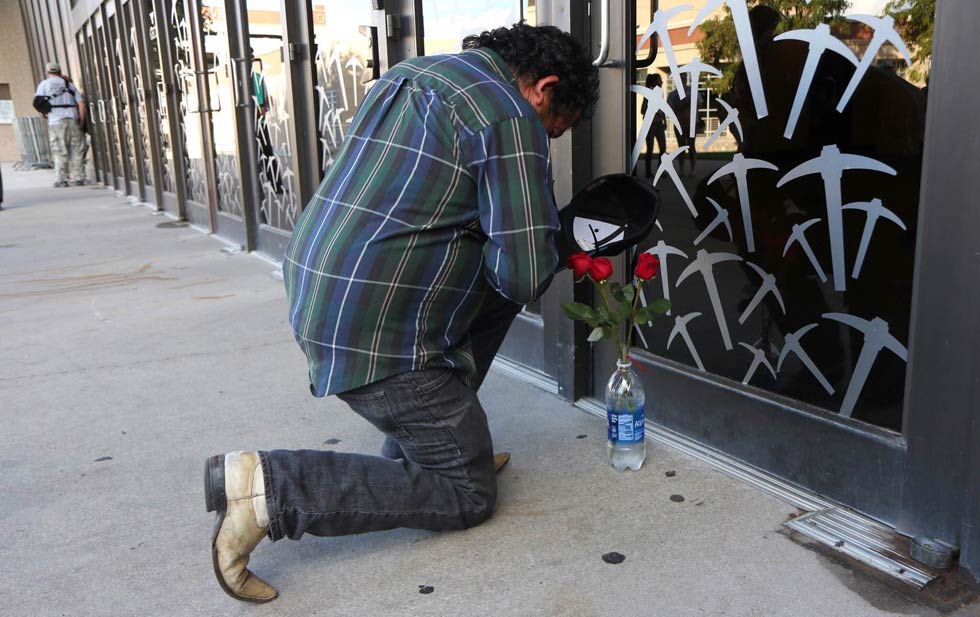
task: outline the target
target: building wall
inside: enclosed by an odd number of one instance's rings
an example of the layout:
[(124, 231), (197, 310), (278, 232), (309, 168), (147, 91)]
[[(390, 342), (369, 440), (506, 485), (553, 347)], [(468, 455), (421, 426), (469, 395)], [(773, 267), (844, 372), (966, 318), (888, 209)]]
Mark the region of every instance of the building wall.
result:
[[(0, 65), (0, 84), (9, 84), (11, 98), (13, 102), (15, 116), (37, 115), (31, 104), (36, 85), (36, 81), (32, 71), (26, 36), (19, 3), (11, 0), (0, 1), (0, 23), (4, 24), (4, 35), (0, 37), (0, 58), (4, 58)], [(0, 124), (0, 161), (18, 161), (20, 157), (12, 124)]]

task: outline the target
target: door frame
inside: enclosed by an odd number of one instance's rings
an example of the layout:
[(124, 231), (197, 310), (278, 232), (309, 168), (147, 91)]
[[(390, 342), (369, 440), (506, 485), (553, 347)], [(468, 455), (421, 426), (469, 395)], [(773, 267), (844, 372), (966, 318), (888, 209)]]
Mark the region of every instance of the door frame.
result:
[(98, 95), (97, 105), (100, 124), (104, 139), (102, 143), (106, 144), (103, 154), (108, 159), (105, 168), (105, 185), (118, 191), (122, 185), (120, 180), (122, 176), (121, 159), (118, 152), (119, 142), (115, 137), (114, 123), (110, 118), (111, 114), (106, 111), (107, 106), (111, 106), (111, 96), (107, 96), (110, 91), (107, 84), (107, 70), (104, 64), (96, 61), (99, 50), (105, 55), (105, 49), (103, 39), (103, 25), (101, 11), (95, 11), (88, 23), (90, 58), (95, 69), (94, 74), (94, 82), (97, 87), (96, 91)]
[(131, 180), (135, 185), (133, 193), (141, 202), (146, 202), (148, 196), (145, 168), (142, 162), (151, 154), (144, 151), (142, 137), (139, 130), (141, 124), (139, 107), (134, 89), (135, 85), (133, 59), (130, 54), (129, 38), (130, 34), (129, 3), (124, 8), (122, 0), (114, 0), (114, 11), (118, 48), (122, 53), (122, 79), (121, 83), (127, 105), (127, 120), (129, 127), (130, 138), (128, 146), (132, 149), (136, 169), (131, 171)]
[[(775, 475), (892, 524), (900, 516), (906, 454), (905, 436), (826, 412), (816, 407), (744, 385), (635, 348), (630, 352), (648, 392), (647, 420)], [(608, 65), (601, 68), (599, 109), (593, 121), (593, 155), (595, 177), (611, 173), (629, 173), (635, 123), (634, 101), (629, 89), (635, 73), (635, 37), (626, 34), (635, 31), (635, 3), (611, 3), (609, 11), (609, 34), (610, 52)], [(612, 341), (600, 341), (596, 346), (592, 371), (592, 397), (599, 398), (618, 354)], [(615, 270), (625, 279), (629, 258), (625, 254), (613, 259)], [(600, 15), (593, 15), (593, 29), (601, 29)]]
[(87, 21), (75, 34), (75, 41), (82, 73), (81, 78), (86, 97), (87, 109), (87, 125), (92, 147), (92, 161), (95, 173), (95, 180), (107, 186), (109, 185), (109, 174), (106, 169), (106, 161), (104, 157), (105, 144), (98, 116), (98, 105), (94, 104), (99, 93), (93, 73), (90, 54), (91, 53), (89, 37), (86, 33), (88, 26)]
[[(116, 62), (110, 61), (103, 67), (107, 72), (110, 95), (110, 106), (114, 120), (119, 149), (118, 153), (121, 157), (121, 166), (119, 178), (122, 192), (128, 195), (138, 195), (138, 187), (131, 168), (131, 162), (136, 161), (135, 154), (130, 156), (132, 146), (131, 139), (127, 139), (126, 128), (127, 119), (120, 109), (123, 96), (120, 91), (123, 76), (119, 75), (119, 68)], [(115, 59), (113, 33), (114, 26), (118, 37), (119, 16), (115, 13), (114, 6), (100, 3), (99, 12), (102, 22), (103, 47), (106, 59)]]
[[(151, 2), (154, 17), (162, 85), (166, 95), (167, 121), (173, 160), (173, 174), (174, 192), (163, 190), (162, 208), (181, 221), (189, 221), (188, 210), (187, 166), (185, 154), (185, 137), (179, 116), (181, 101), (174, 70), (175, 40), (170, 21), (170, 0), (140, 0), (144, 2)], [(160, 166), (164, 165), (162, 143), (161, 137), (161, 151)], [(149, 26), (147, 22), (147, 46), (150, 46)], [(152, 80), (154, 90), (157, 86), (155, 74)], [(155, 118), (155, 125), (160, 121)]]
[[(961, 205), (973, 202), (980, 188), (974, 162), (980, 154), (979, 140), (963, 136), (965, 130), (977, 134), (969, 104), (980, 91), (980, 73), (969, 55), (956, 52), (972, 47), (971, 25), (980, 20), (980, 4), (938, 3), (922, 168), (922, 177), (902, 433), (896, 433), (738, 383), (640, 350), (630, 350), (649, 393), (647, 420), (896, 527), (903, 533), (927, 536), (973, 549), (967, 565), (980, 576), (980, 530), (970, 517), (979, 514), (980, 473), (969, 466), (980, 462), (980, 423), (974, 408), (980, 394), (980, 366), (975, 353), (980, 334), (980, 295), (975, 284), (980, 272), (976, 259), (976, 238), (980, 236), (980, 213)], [(593, 122), (595, 145), (591, 153), (596, 176), (627, 171), (635, 128), (628, 88), (634, 75), (635, 39), (625, 34), (633, 31), (633, 4), (610, 7), (611, 66), (602, 69), (600, 107)], [(595, 346), (592, 396), (596, 398), (617, 357), (614, 344), (603, 340)], [(950, 284), (961, 300), (951, 313)], [(625, 272), (626, 256), (613, 260), (618, 272)], [(596, 14), (592, 28), (601, 27)]]

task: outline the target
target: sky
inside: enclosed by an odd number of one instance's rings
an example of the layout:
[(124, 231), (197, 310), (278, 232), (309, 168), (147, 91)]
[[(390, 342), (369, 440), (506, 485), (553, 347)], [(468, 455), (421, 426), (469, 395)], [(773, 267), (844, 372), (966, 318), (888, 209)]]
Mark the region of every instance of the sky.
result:
[(844, 14), (858, 14), (881, 15), (883, 9), (888, 0), (851, 0), (851, 8)]

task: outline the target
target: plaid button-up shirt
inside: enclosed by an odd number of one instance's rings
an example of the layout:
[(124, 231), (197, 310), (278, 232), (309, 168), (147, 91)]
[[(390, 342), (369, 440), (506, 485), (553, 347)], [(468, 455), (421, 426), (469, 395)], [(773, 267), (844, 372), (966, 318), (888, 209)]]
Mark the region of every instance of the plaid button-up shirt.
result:
[(540, 117), (519, 91), (513, 73), (497, 54), (489, 50), (469, 50), (459, 54), (417, 58), (398, 64), (374, 84), (356, 115), (346, 139), (317, 192), (298, 221), (286, 251), (283, 269), (294, 333), (308, 360), (313, 394), (322, 396), (350, 390), (401, 372), (447, 366), (472, 386), (475, 369), (467, 332), (488, 287), (519, 304), (533, 302), (548, 283), (557, 264), (554, 237), (559, 225), (552, 190), (548, 137)]

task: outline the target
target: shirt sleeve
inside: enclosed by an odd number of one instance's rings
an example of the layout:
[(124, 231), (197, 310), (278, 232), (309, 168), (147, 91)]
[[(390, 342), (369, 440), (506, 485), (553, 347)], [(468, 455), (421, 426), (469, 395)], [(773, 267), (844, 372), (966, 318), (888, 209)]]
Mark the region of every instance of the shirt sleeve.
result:
[(464, 140), (463, 151), (469, 170), (476, 182), (480, 223), (487, 238), (484, 248), (484, 274), (489, 284), (503, 296), (518, 304), (527, 304), (534, 301), (547, 288), (558, 262), (555, 238), (559, 225), (555, 201), (553, 195), (549, 143), (541, 121), (532, 118), (518, 117), (496, 122)]

